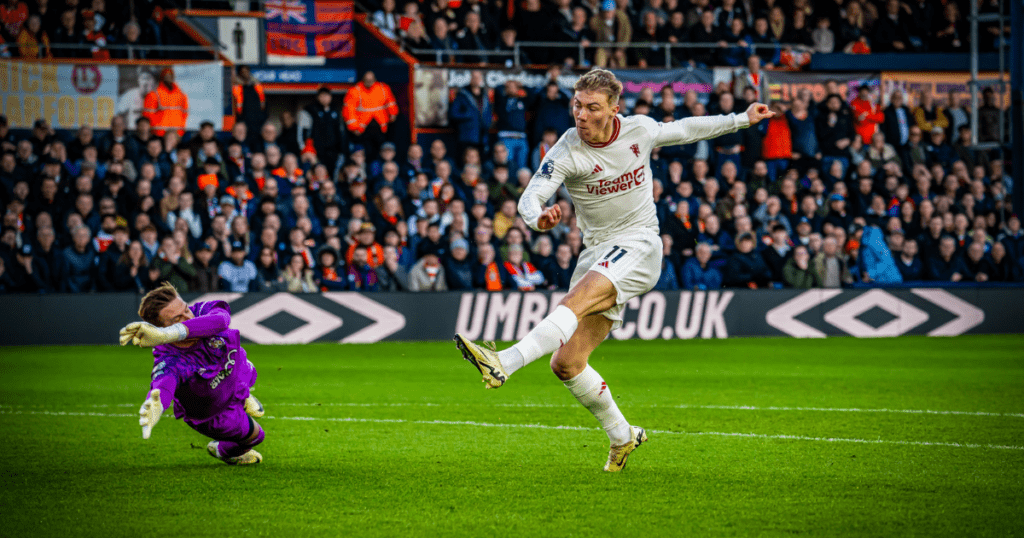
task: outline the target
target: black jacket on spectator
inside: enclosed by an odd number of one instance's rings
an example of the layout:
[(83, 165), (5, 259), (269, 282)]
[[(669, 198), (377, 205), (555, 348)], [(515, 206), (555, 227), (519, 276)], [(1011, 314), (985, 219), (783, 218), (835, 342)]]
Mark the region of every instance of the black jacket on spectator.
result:
[(772, 276), (771, 271), (757, 251), (746, 253), (735, 252), (728, 260), (725, 266), (723, 277), (723, 285), (728, 287), (747, 288), (751, 282), (760, 287), (765, 287)]
[(7, 271), (14, 285), (10, 291), (20, 293), (43, 293), (50, 291), (49, 280), (49, 270), (45, 262), (37, 256), (33, 255), (31, 260), (32, 272), (30, 275), (26, 269), (20, 262), (16, 256), (7, 267)]
[[(899, 151), (906, 145), (907, 140), (901, 140), (900, 133), (899, 120), (896, 108), (891, 105), (884, 109), (884, 120), (880, 127), (886, 142), (890, 144)], [(906, 123), (907, 136), (909, 137), (909, 130), (916, 122), (909, 108), (905, 105), (898, 108), (903, 110)], [(905, 158), (903, 162), (908, 162)]]
[(909, 35), (906, 30), (908, 21), (901, 15), (894, 21), (887, 14), (881, 13), (876, 21), (872, 39), (871, 40), (872, 52), (900, 52), (891, 43), (898, 41), (902, 42), (905, 46), (904, 52), (910, 52), (911, 48), (909, 40)]
[(771, 280), (775, 282), (783, 282), (783, 269), (786, 263), (791, 256), (792, 250), (788, 250), (785, 254), (780, 254), (775, 248), (768, 246), (761, 252), (765, 263), (771, 272)]
[(125, 251), (127, 247), (118, 248), (118, 245), (111, 243), (107, 250), (99, 255), (98, 261), (97, 278), (97, 291), (114, 291), (118, 289), (115, 283), (115, 273), (116, 267), (120, 258)]
[(919, 281), (924, 279), (924, 267), (919, 257), (914, 257), (909, 265), (905, 263), (899, 255), (896, 255), (895, 262), (897, 268), (901, 274), (904, 282)]
[(927, 280), (950, 282), (954, 273), (958, 273), (964, 278), (961, 280), (967, 280), (970, 275), (962, 257), (954, 254), (948, 262), (944, 260), (939, 256), (935, 256), (930, 259), (926, 272)]
[(972, 281), (976, 281), (979, 274), (984, 273), (991, 281), (995, 270), (995, 268), (992, 262), (987, 256), (983, 256), (977, 263), (973, 262), (969, 257), (963, 257), (964, 267), (966, 268), (967, 272), (963, 274), (964, 280)]
[(85, 252), (79, 252), (72, 246), (66, 247), (63, 252), (63, 267), (59, 291), (77, 293), (93, 291), (96, 287), (97, 257), (91, 244), (86, 247)]
[(449, 256), (443, 264), (448, 287), (449, 290), (469, 290), (473, 289), (473, 271), (475, 263), (472, 259), (468, 257), (461, 262)]
[(836, 114), (833, 124), (830, 119), (831, 114), (827, 112), (820, 114), (816, 121), (816, 131), (819, 138), (819, 143), (821, 151), (824, 156), (839, 156), (844, 157), (848, 154), (845, 149), (840, 149), (836, 146), (836, 142), (844, 138), (852, 139), (855, 134), (852, 124), (848, 115), (841, 111)]
[(339, 111), (333, 108), (324, 109), (318, 102), (314, 102), (304, 108), (311, 118), (312, 122), (308, 132), (303, 134), (303, 139), (311, 139), (320, 161), (333, 163), (339, 155), (345, 153), (345, 130), (343, 120)]
[(1011, 258), (1007, 254), (1001, 262), (997, 263), (993, 260), (991, 261), (992, 265), (992, 273), (989, 273), (990, 281), (997, 282), (1016, 282), (1021, 280), (1021, 271), (1019, 267), (1015, 266)]
[(129, 264), (119, 263), (115, 266), (113, 281), (114, 286), (117, 291), (128, 291), (141, 292), (150, 289), (152, 283), (149, 279), (148, 268), (144, 265), (138, 269), (134, 277), (131, 273), (131, 267)]
[[(492, 41), (482, 25), (478, 32), (474, 33), (465, 28), (458, 31), (455, 36), (457, 48), (460, 52), (473, 51), (479, 51), (484, 52), (493, 49)], [(484, 54), (475, 55), (471, 54), (459, 54), (456, 58), (457, 62), (466, 63), (488, 62), (488, 56)]]

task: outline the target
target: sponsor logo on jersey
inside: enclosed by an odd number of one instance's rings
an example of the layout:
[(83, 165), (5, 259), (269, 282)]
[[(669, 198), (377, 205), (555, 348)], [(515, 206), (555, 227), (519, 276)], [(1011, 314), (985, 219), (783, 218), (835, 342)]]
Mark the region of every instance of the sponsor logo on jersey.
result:
[(543, 163), (537, 173), (537, 176), (543, 178), (550, 179), (555, 167), (553, 161), (548, 160)]
[(233, 355), (238, 351), (234, 349), (228, 352), (228, 358), (223, 369), (215, 378), (210, 381), (210, 389), (216, 389), (222, 381), (232, 373), (235, 362)]
[(151, 378), (154, 380), (165, 372), (163, 370), (166, 365), (166, 361), (162, 361), (153, 367)]
[(599, 165), (595, 165), (594, 169), (592, 172), (592, 174), (596, 174), (603, 171), (603, 168), (598, 164)]
[(639, 145), (637, 144), (633, 144), (630, 148), (632, 152), (633, 152), (635, 156), (639, 157), (640, 151)]
[(642, 184), (645, 178), (645, 165), (643, 165), (632, 171), (626, 173), (613, 180), (600, 180), (595, 184), (588, 184), (587, 187), (588, 194), (595, 195), (604, 195), (613, 194), (629, 190)]

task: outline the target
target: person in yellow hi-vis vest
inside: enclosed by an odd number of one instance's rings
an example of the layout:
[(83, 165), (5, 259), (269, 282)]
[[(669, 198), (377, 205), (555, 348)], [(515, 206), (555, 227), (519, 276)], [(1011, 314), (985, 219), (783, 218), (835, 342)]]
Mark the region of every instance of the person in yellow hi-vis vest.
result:
[(163, 70), (160, 75), (160, 83), (155, 90), (145, 96), (143, 110), (143, 116), (150, 120), (153, 132), (157, 136), (162, 138), (167, 130), (176, 130), (180, 137), (184, 135), (189, 106), (187, 97), (176, 83), (173, 69), (169, 67)]
[(348, 91), (344, 99), (342, 114), (347, 128), (365, 149), (367, 162), (377, 159), (380, 146), (386, 139), (389, 125), (397, 119), (399, 111), (395, 98), (389, 86), (385, 83), (377, 81), (372, 71), (366, 71), (361, 82)]

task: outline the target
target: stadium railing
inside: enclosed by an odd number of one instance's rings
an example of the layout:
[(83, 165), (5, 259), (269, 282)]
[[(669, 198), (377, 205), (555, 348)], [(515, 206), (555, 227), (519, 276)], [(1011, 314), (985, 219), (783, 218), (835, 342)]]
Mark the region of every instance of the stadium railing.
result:
[[(734, 45), (723, 47), (716, 44), (698, 43), (635, 43), (593, 42), (589, 44), (560, 42), (533, 42), (517, 41), (513, 46), (513, 50), (481, 50), (465, 51), (454, 49), (430, 49), (404, 48), (406, 52), (417, 55), (434, 55), (436, 64), (446, 64), (445, 58), (469, 58), (470, 60), (455, 63), (474, 63), (471, 58), (490, 57), (510, 57), (514, 63), (514, 67), (521, 67), (520, 57), (522, 49), (543, 48), (576, 49), (578, 65), (586, 65), (587, 51), (602, 49), (650, 49), (663, 54), (665, 68), (673, 67), (673, 62), (679, 63), (674, 57), (676, 51), (690, 49), (700, 49), (714, 52), (738, 46)], [(787, 48), (802, 52), (809, 52), (813, 50), (801, 44), (752, 44), (742, 48), (781, 50)]]

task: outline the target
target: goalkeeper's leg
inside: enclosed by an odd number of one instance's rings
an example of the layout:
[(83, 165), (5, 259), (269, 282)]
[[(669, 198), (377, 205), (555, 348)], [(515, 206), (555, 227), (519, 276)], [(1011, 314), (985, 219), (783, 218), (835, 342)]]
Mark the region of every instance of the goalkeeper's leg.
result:
[(218, 450), (223, 457), (232, 458), (241, 456), (263, 441), (265, 437), (265, 433), (261, 426), (253, 419), (249, 418), (251, 424), (250, 433), (244, 439), (228, 440), (218, 440)]
[(209, 420), (199, 423), (188, 423), (198, 432), (213, 439), (207, 446), (210, 455), (228, 464), (239, 465), (258, 463), (262, 461), (262, 455), (252, 448), (264, 441), (265, 434), (261, 426), (247, 414), (242, 406), (237, 406), (216, 416)]

